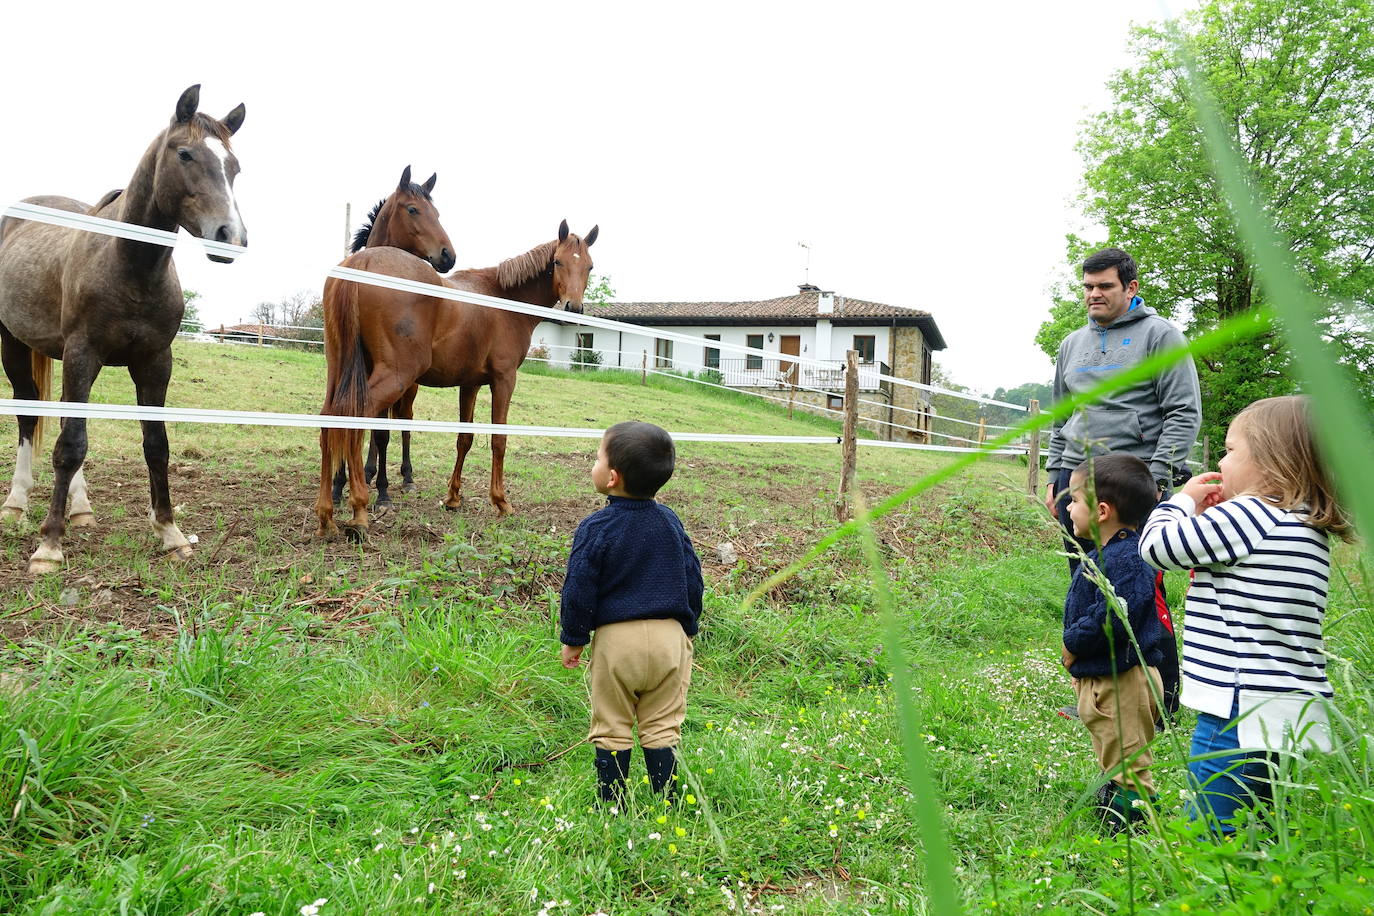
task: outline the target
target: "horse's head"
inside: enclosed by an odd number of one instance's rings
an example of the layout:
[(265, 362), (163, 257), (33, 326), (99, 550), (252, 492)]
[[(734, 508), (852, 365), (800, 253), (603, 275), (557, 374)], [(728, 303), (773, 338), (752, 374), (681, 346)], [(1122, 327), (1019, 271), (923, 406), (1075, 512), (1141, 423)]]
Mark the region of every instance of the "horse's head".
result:
[(583, 312), (583, 299), (588, 283), (593, 264), (588, 250), (597, 238), (599, 226), (594, 226), (584, 238), (570, 233), (567, 221), (563, 220), (560, 225), (558, 241), (555, 246), (552, 259), (553, 289), (557, 299), (556, 308), (578, 313)]
[(449, 237), (439, 221), (439, 214), (431, 199), (431, 193), (437, 181), (437, 173), (421, 185), (412, 183), (410, 165), (403, 170), (396, 190), (376, 207), (370, 217), (371, 222), (357, 233), (353, 245), (354, 252), (366, 247), (390, 246), (399, 248), (427, 261), (440, 273), (446, 273), (454, 267), (456, 260)]
[[(159, 209), (196, 237), (241, 246), (246, 245), (246, 233), (234, 194), (233, 183), (239, 171), (239, 163), (230, 146), (230, 138), (242, 125), (246, 109), (241, 103), (220, 120), (198, 111), (199, 84), (187, 88), (180, 98), (171, 123), (158, 142), (154, 195)], [(221, 254), (207, 253), (211, 261), (228, 262), (234, 258)]]

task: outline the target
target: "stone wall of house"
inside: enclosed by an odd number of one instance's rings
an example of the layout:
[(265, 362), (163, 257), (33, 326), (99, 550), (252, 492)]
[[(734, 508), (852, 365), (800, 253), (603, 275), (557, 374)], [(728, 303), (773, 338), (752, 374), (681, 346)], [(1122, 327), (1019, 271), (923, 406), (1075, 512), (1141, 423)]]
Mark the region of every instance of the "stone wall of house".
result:
[[(920, 377), (924, 344), (923, 335), (918, 327), (899, 327), (894, 329), (891, 342), (889, 363), (894, 376), (928, 384), (928, 380)], [(912, 427), (928, 430), (930, 422), (930, 405), (928, 393), (911, 387), (892, 385), (892, 402), (895, 409), (893, 413), (893, 422), (901, 426)], [(894, 434), (911, 441), (929, 442), (929, 436), (905, 430), (895, 430)]]

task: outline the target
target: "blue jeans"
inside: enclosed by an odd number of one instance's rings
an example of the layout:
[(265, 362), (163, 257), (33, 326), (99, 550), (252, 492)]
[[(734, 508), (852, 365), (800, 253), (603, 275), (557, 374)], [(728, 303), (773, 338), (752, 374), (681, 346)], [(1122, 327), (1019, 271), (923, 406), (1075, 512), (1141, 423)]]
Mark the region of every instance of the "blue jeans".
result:
[(1231, 834), (1236, 829), (1230, 822), (1241, 808), (1266, 806), (1272, 798), (1271, 780), (1272, 755), (1254, 751), (1241, 752), (1235, 722), (1238, 711), (1238, 701), (1233, 701), (1231, 716), (1227, 719), (1206, 713), (1199, 713), (1191, 744), (1190, 758), (1219, 751), (1234, 752), (1204, 760), (1190, 759), (1188, 763), (1189, 783), (1195, 795), (1186, 807), (1191, 820), (1207, 820), (1212, 830), (1224, 834)]

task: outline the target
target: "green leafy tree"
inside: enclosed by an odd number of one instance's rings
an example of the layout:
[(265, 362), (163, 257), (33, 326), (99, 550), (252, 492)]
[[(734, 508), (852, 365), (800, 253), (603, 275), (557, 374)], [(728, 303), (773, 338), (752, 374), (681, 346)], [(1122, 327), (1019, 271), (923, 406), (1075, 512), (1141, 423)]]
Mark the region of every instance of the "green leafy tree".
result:
[(617, 294), (612, 286), (610, 277), (593, 273), (589, 278), (588, 286), (583, 298), (584, 303), (598, 304), (612, 302)]
[(183, 295), (185, 306), (183, 317), (179, 328), (179, 332), (192, 333), (200, 333), (204, 328), (197, 304), (201, 296), (200, 292), (189, 289), (183, 289)]
[[(1326, 337), (1365, 390), (1369, 391), (1370, 324), (1354, 304), (1374, 302), (1374, 6), (1367, 0), (1212, 0), (1175, 23), (1221, 111), (1230, 139), (1271, 207), (1268, 216), (1293, 246), (1295, 259), (1308, 281), (1331, 304)], [(1142, 292), (1150, 305), (1184, 325), (1189, 335), (1208, 330), (1224, 319), (1265, 304), (1256, 268), (1238, 237), (1204, 149), (1204, 142), (1166, 26), (1148, 25), (1132, 29), (1132, 64), (1112, 78), (1112, 107), (1086, 120), (1078, 146), (1086, 164), (1083, 213), (1106, 227), (1109, 243), (1128, 250), (1140, 264)], [(1204, 433), (1217, 446), (1230, 417), (1252, 399), (1294, 390), (1289, 355), (1276, 334), (1212, 353), (1198, 365), (1204, 392)], [(1082, 305), (1066, 296), (1055, 305), (1036, 342), (1052, 356), (1065, 335), (1083, 322)], [(1069, 256), (1078, 261), (1088, 245), (1070, 238)]]

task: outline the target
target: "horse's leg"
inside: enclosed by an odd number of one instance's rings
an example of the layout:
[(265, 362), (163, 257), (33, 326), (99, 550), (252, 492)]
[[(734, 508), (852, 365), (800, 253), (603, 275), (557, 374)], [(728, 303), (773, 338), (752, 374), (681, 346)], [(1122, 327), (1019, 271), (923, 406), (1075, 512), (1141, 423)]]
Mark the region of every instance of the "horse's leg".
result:
[[(0, 512), (0, 520), (15, 521), (22, 519), (27, 511), (29, 493), (34, 482), (33, 471), (34, 436), (38, 418), (22, 416), (18, 418), (19, 440), (15, 468), (9, 493)], [(39, 395), (38, 385), (32, 374), (31, 350), (0, 325), (0, 361), (18, 399), (37, 399)]]
[[(411, 460), (411, 434), (409, 429), (401, 432), (402, 444), (402, 460), (400, 468), (403, 480), (401, 491), (407, 493), (416, 491)], [(414, 413), (414, 403), (418, 394), (418, 385), (412, 385), (401, 397), (392, 410), (392, 417), (408, 420), (413, 419)]]
[[(506, 496), (504, 481), (504, 461), (508, 437), (504, 435), (491, 435), (492, 460), (490, 489), (489, 493), (491, 501), (501, 516), (509, 515), (513, 512)], [(508, 378), (499, 376), (491, 383), (492, 399), (492, 420), (494, 424), (506, 424), (510, 402), (515, 388), (516, 376), (512, 372)]]
[[(377, 493), (375, 508), (389, 508), (392, 504), (388, 488), (389, 480), (386, 471), (386, 458), (390, 435), (390, 431), (385, 429), (377, 429), (372, 431), (370, 441), (369, 458), (375, 457), (377, 461), (373, 483)], [(379, 417), (385, 419), (389, 412), (384, 409)], [(367, 470), (365, 465), (365, 480)]]
[[(462, 471), (466, 457), (473, 444), (474, 436), (470, 433), (461, 433), (457, 436), (455, 466), (450, 479), (447, 498), (444, 503), (445, 509), (456, 510), (462, 505)], [(459, 401), (461, 422), (472, 422), (475, 412), (475, 405), (480, 386), (473, 385), (460, 387), (460, 396)]]
[[(364, 479), (362, 445), (363, 431), (359, 430), (348, 436), (346, 457), (350, 494), (349, 504), (352, 511), (351, 521), (345, 525), (346, 532), (351, 539), (358, 541), (365, 540), (369, 526), (368, 501), (368, 487)], [(396, 376), (394, 368), (377, 364), (370, 375), (362, 416), (382, 417), (399, 396), (403, 389)]]
[(77, 471), (73, 478), (70, 488), (69, 495), (68, 524), (72, 527), (91, 527), (95, 525), (96, 521), (89, 499), (83, 465)]
[[(338, 475), (334, 476), (337, 458), (330, 446), (330, 430), (321, 427), (320, 432), (321, 464), (320, 483), (316, 506), (316, 513), (319, 524), (317, 536), (328, 539), (338, 533), (338, 528), (334, 520), (334, 504), (340, 498), (347, 467), (338, 464)], [(333, 475), (334, 479), (331, 494), (331, 479)]]
[[(165, 423), (159, 420), (140, 421), (143, 433), (143, 451), (149, 475), (151, 505), (150, 518), (154, 531), (160, 540), (162, 551), (172, 559), (189, 560), (193, 552), (189, 541), (175, 524), (168, 480), (169, 447)], [(172, 369), (171, 350), (167, 349), (156, 354), (146, 361), (132, 361), (129, 367), (129, 373), (136, 387), (137, 401), (140, 406), (164, 407)]]
[[(347, 469), (345, 464), (340, 463), (334, 473), (332, 485), (332, 499), (335, 504), (342, 502), (343, 489), (347, 481)], [(330, 471), (326, 470), (325, 473), (328, 478)]]
[[(66, 528), (65, 515), (70, 486), (74, 477), (83, 465), (87, 450), (86, 417), (69, 417), (64, 419), (53, 453), (54, 481), (48, 514), (40, 528), (41, 542), (30, 558), (28, 572), (33, 575), (56, 571), (64, 561), (60, 543)], [(63, 401), (80, 404), (88, 401), (90, 389), (102, 366), (95, 354), (79, 340), (68, 339), (63, 356)]]
[(379, 449), (378, 445), (377, 430), (372, 430), (369, 436), (369, 444), (367, 456), (364, 465), (364, 476), (365, 482), (371, 485), (375, 477), (376, 473)]

